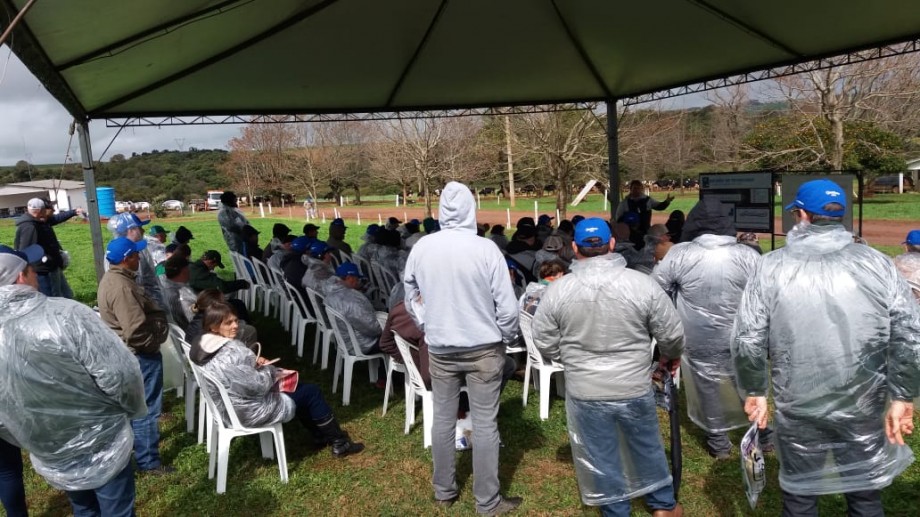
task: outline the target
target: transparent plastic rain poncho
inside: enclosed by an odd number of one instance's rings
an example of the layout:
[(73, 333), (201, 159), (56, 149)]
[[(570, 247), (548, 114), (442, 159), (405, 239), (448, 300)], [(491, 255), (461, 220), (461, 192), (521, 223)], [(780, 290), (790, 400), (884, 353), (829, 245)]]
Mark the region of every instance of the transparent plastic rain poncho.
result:
[(321, 260), (314, 258), (304, 253), (302, 257), (302, 261), (307, 267), (301, 281), (301, 286), (305, 289), (311, 289), (322, 294), (324, 287), (324, 283), (335, 274), (334, 268), (329, 264), (327, 264)]
[[(276, 382), (276, 369), (272, 364), (256, 368), (256, 355), (240, 341), (208, 333), (201, 336), (200, 347), (205, 350), (218, 350), (201, 367), (227, 389), (233, 407), (241, 423), (249, 428), (270, 425), (291, 420), (295, 412), (295, 405), (292, 399), (273, 389)], [(209, 393), (219, 407), (225, 424), (230, 424), (219, 393), (216, 388), (209, 386)]]
[[(155, 301), (161, 307), (165, 307), (165, 299), (161, 289), (161, 285), (158, 277), (156, 273), (156, 262), (148, 241), (148, 247), (140, 252), (140, 260), (136, 278), (137, 284), (141, 286), (147, 295)], [(126, 212), (113, 217), (107, 222), (107, 227), (112, 234), (114, 238), (123, 237), (127, 237), (126, 233), (118, 233), (117, 228), (119, 221), (131, 218), (131, 214)], [(104, 267), (107, 272), (110, 267), (107, 258), (104, 262)], [(165, 245), (163, 248), (163, 256), (165, 261)]]
[(30, 453), (33, 468), (55, 488), (69, 491), (94, 489), (103, 485), (124, 469), (132, 455), (133, 437), (129, 420), (146, 415), (142, 376), (136, 359), (124, 344), (90, 308), (71, 300), (46, 297), (26, 285), (0, 287), (0, 396), (0, 436), (8, 436)]
[(733, 235), (704, 234), (689, 242), (675, 245), (657, 267), (652, 276), (673, 299), (683, 324), (686, 341), (681, 363), (689, 418), (699, 427), (710, 433), (719, 433), (750, 425), (735, 385), (734, 367), (731, 360), (730, 341), (733, 324), (745, 285), (752, 274), (760, 257), (752, 248), (738, 243)]
[(899, 272), (908, 282), (916, 299), (920, 300), (920, 252), (909, 252), (895, 257), (894, 262)]
[(911, 448), (888, 443), (882, 423), (888, 399), (909, 400), (916, 396), (920, 379), (920, 314), (904, 279), (899, 276), (891, 260), (869, 246), (852, 243), (852, 235), (839, 224), (799, 224), (788, 233), (786, 246), (763, 257), (745, 290), (733, 332), (732, 352), (742, 396), (767, 394), (771, 378), (775, 409), (775, 438), (780, 461), (779, 479), (782, 489), (795, 494), (810, 495), (881, 489), (886, 486), (914, 460)]

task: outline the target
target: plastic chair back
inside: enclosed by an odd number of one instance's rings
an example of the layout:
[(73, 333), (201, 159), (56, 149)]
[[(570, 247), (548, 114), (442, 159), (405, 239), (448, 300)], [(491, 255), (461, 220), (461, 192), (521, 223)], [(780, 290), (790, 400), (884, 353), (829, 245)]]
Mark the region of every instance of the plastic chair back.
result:
[(392, 331), (395, 338), (396, 344), (404, 363), (412, 388), (416, 391), (425, 392), (427, 389), (422, 379), (422, 377), (415, 363), (411, 353), (411, 349), (418, 349), (406, 341), (395, 331)]
[(364, 358), (368, 356), (362, 352), (358, 343), (355, 332), (353, 327), (342, 314), (326, 306), (326, 311), (329, 317), (333, 331), (336, 337), (337, 347), (341, 348), (344, 352), (355, 357)]
[(534, 344), (532, 334), (532, 322), (533, 316), (526, 312), (521, 311), (519, 318), (519, 323), (522, 336), (524, 339), (528, 356), (532, 363), (547, 365), (550, 363), (544, 359), (542, 355)]
[(283, 285), (289, 297), (294, 303), (295, 307), (299, 310), (301, 317), (310, 322), (314, 320), (313, 315), (307, 303), (303, 298), (300, 292), (295, 287), (285, 280)]
[(316, 315), (316, 319), (319, 326), (325, 330), (333, 330), (328, 315), (325, 310), (324, 296), (313, 289), (307, 288), (307, 294)]
[(224, 412), (228, 417), (231, 423), (230, 428), (239, 430), (244, 428), (236, 414), (226, 388), (210, 374), (194, 363), (190, 363), (198, 381), (207, 404), (214, 415), (219, 414), (219, 408), (212, 396), (212, 391), (205, 388), (210, 385), (215, 387), (218, 392), (224, 408)]

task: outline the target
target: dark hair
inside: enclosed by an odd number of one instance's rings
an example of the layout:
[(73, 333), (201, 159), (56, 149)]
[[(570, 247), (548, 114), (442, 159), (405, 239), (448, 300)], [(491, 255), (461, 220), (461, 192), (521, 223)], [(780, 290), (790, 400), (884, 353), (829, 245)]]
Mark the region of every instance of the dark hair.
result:
[(578, 254), (585, 258), (590, 258), (604, 255), (609, 253), (609, 244), (604, 244), (604, 245), (592, 247), (577, 246)]
[(491, 228), (490, 233), (492, 235), (503, 235), (506, 228), (502, 225), (496, 225)]
[(629, 184), (629, 186), (630, 188), (636, 185), (640, 186), (644, 186), (643, 183), (639, 180), (632, 180)]
[(236, 315), (229, 304), (221, 302), (217, 302), (212, 304), (205, 310), (202, 325), (203, 331), (206, 333), (214, 333), (213, 328), (220, 326), (229, 315)]
[(218, 303), (224, 303), (225, 299), (223, 294), (220, 290), (212, 288), (201, 290), (195, 303), (192, 307), (193, 312), (198, 313), (203, 313), (212, 305)]
[(557, 228), (557, 231), (566, 233), (570, 236), (574, 235), (574, 224), (569, 219), (565, 219), (560, 221)]
[[(830, 216), (820, 215), (806, 211), (809, 215), (812, 222), (842, 222), (844, 216)], [(845, 207), (839, 203), (831, 202), (823, 206), (822, 209), (826, 211), (841, 211), (845, 210)]]
[(230, 206), (236, 206), (237, 196), (233, 191), (226, 191), (221, 194), (220, 199), (220, 203)]
[(542, 263), (539, 269), (539, 278), (544, 279), (565, 272), (565, 265), (561, 261), (553, 259), (555, 260), (549, 260)]
[(396, 248), (400, 247), (401, 240), (399, 232), (395, 230), (380, 229), (375, 235), (375, 243), (379, 245)]
[(910, 252), (920, 252), (920, 245), (907, 244), (907, 251)]
[(184, 243), (180, 243), (176, 248), (174, 252), (175, 255), (179, 255), (186, 258), (190, 257), (192, 252), (190, 246)]

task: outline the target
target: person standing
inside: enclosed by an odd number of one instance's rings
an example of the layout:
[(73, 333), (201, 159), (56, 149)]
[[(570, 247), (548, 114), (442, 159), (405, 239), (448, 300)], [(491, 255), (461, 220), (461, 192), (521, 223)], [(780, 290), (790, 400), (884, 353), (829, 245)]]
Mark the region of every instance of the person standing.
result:
[(664, 291), (648, 275), (626, 268), (625, 258), (612, 252), (615, 244), (607, 222), (598, 218), (587, 218), (576, 225), (573, 248), (577, 256), (570, 273), (555, 281), (544, 294), (534, 316), (532, 329), (534, 342), (545, 358), (560, 362), (565, 368), (567, 421), (575, 468), (583, 503), (599, 507), (603, 516), (630, 516), (630, 499), (643, 496), (655, 517), (680, 517), (683, 509), (676, 501), (670, 472), (661, 439), (651, 378), (653, 358), (652, 339), (656, 340), (661, 354), (660, 363), (674, 374), (679, 365), (683, 346), (683, 329), (678, 315)]
[(404, 279), (406, 305), (425, 332), (429, 350), (434, 412), (432, 430), (433, 480), (435, 499), (440, 506), (449, 507), (459, 495), (455, 471), (455, 427), (461, 383), (466, 380), (476, 441), (473, 451), (474, 493), (477, 511), (482, 514), (498, 515), (512, 511), (522, 503), (522, 497), (502, 497), (498, 478), (499, 444), (497, 417), (506, 345), (517, 337), (517, 306), (504, 257), (494, 244), (476, 235), (475, 201), (469, 187), (457, 182), (449, 182), (440, 197), (439, 217), (442, 230), (418, 241), (408, 259)]
[(135, 281), (140, 262), (140, 253), (146, 246), (146, 240), (134, 241), (120, 236), (108, 243), (106, 255), (110, 267), (103, 277), (98, 288), (99, 313), (103, 322), (114, 331), (134, 355), (143, 375), (144, 394), (147, 407), (147, 415), (130, 422), (134, 432), (134, 447), (136, 463), (141, 472), (160, 474), (172, 472), (173, 468), (162, 465), (159, 453), (159, 436), (158, 421), (162, 406), (163, 366), (160, 346), (167, 339), (168, 329), (166, 313)]
[[(139, 266), (136, 272), (136, 282), (142, 287), (146, 294), (161, 306), (165, 306), (155, 260), (151, 250), (146, 246), (150, 243), (145, 240), (144, 226), (150, 223), (149, 219), (142, 222), (136, 214), (125, 212), (112, 217), (107, 224), (107, 226), (115, 238), (123, 237), (135, 242), (145, 241), (145, 245), (139, 253)], [(163, 250), (165, 257), (165, 246)]]
[(633, 213), (638, 216), (638, 221), (636, 229), (637, 239), (641, 242), (651, 226), (652, 212), (654, 210), (659, 211), (666, 210), (674, 198), (673, 194), (669, 193), (664, 201), (658, 201), (645, 194), (645, 188), (641, 181), (637, 180), (632, 180), (629, 185), (629, 193), (626, 198), (619, 202), (614, 217), (614, 222), (622, 222), (626, 214)]
[[(131, 463), (132, 433), (129, 420), (146, 414), (142, 375), (132, 355), (91, 309), (75, 301), (42, 295), (38, 290), (38, 278), (33, 266), (39, 258), (6, 249), (0, 253), (0, 377), (4, 380), (0, 394), (0, 420), (3, 438), (13, 440), (30, 453), (31, 465), (52, 487), (66, 492), (76, 516), (101, 515), (120, 516), (134, 515), (135, 487)], [(8, 516), (15, 517), (26, 515), (25, 498), (21, 491), (22, 465), (19, 449), (0, 439), (0, 463), (7, 468), (9, 459), (19, 465), (19, 493), (12, 502), (7, 497), (10, 479), (4, 479), (0, 491)]]
[(243, 249), (243, 238), (242, 234), (243, 228), (249, 224), (249, 222), (237, 205), (237, 197), (233, 191), (228, 191), (221, 194), (220, 198), (221, 204), (217, 217), (220, 226), (229, 251), (233, 252), (242, 253)]
[(55, 233), (53, 226), (60, 224), (77, 215), (83, 215), (83, 209), (62, 211), (54, 215), (54, 206), (48, 199), (34, 198), (27, 201), (27, 212), (16, 221), (16, 231), (14, 239), (14, 247), (18, 250), (22, 250), (31, 245), (37, 244), (45, 250), (46, 258), (44, 262), (35, 266), (39, 277), (39, 290), (47, 296), (73, 298), (73, 293), (66, 279), (63, 270), (66, 266), (65, 254)]
[(894, 262), (899, 272), (907, 281), (916, 299), (920, 300), (920, 230), (912, 230), (907, 235), (903, 244), (906, 252), (894, 258)]
[[(706, 433), (706, 448), (709, 455), (720, 460), (729, 459), (732, 446), (727, 434), (730, 430), (749, 426), (742, 402), (737, 393), (730, 349), (731, 332), (745, 286), (761, 256), (749, 246), (737, 242), (733, 217), (722, 212), (722, 202), (715, 198), (704, 198), (699, 205), (705, 207), (708, 217), (701, 217), (698, 222), (698, 236), (691, 241), (675, 245), (651, 276), (673, 298), (685, 332), (686, 345), (682, 359), (689, 418)], [(765, 453), (774, 449), (767, 431), (760, 433), (760, 442)]]
[(785, 247), (764, 255), (746, 286), (734, 325), (731, 347), (740, 392), (746, 397), (745, 408), (750, 420), (764, 429), (768, 419), (767, 393), (772, 387), (775, 409), (775, 430), (784, 516), (818, 516), (818, 495), (843, 493), (850, 515), (883, 516), (881, 490), (913, 462), (913, 454), (902, 438), (913, 430), (911, 401), (920, 387), (920, 313), (903, 278), (899, 276), (891, 260), (871, 247), (853, 243), (853, 236), (841, 223), (846, 210), (846, 194), (835, 182), (821, 179), (801, 184), (794, 202), (785, 208), (795, 212), (798, 222), (788, 234)]

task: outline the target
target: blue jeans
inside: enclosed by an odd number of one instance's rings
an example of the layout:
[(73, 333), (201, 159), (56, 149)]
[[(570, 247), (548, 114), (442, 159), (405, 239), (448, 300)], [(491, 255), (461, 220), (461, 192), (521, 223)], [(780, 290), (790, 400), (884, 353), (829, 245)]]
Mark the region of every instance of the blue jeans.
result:
[(568, 425), (579, 486), (586, 504), (600, 506), (602, 516), (630, 516), (630, 499), (643, 494), (651, 510), (670, 510), (676, 506), (671, 477), (660, 433), (654, 396), (651, 391), (645, 395), (633, 399), (613, 401), (603, 400), (580, 400), (568, 395), (566, 402)]
[(143, 377), (145, 397), (148, 413), (145, 417), (130, 421), (134, 434), (134, 449), (136, 462), (140, 471), (155, 469), (161, 465), (158, 447), (159, 441), (158, 419), (161, 413), (162, 405), (163, 379), (162, 353), (158, 352), (154, 354), (135, 354)]
[(48, 274), (39, 274), (38, 277), (39, 291), (46, 296), (53, 296), (53, 288), (51, 279)]
[(296, 416), (303, 422), (313, 422), (324, 421), (332, 414), (332, 410), (324, 398), (321, 391), (317, 385), (306, 383), (299, 383), (295, 391), (291, 393), (284, 393), (294, 400), (296, 408)]
[(131, 517), (135, 515), (135, 483), (133, 470), (130, 461), (122, 471), (104, 485), (93, 490), (68, 491), (67, 495), (71, 503), (75, 517)]
[(8, 517), (23, 517), (27, 516), (27, 510), (23, 478), (23, 465), (20, 448), (0, 439), (0, 499)]
[(455, 433), (460, 389), (465, 379), (471, 408), (471, 415), (474, 432), (473, 441), (473, 493), (476, 500), (476, 508), (479, 513), (488, 513), (495, 509), (502, 500), (498, 475), (499, 457), (499, 437), (497, 422), (502, 375), (506, 363), (505, 344), (499, 343), (465, 352), (429, 355), (433, 403), (432, 436), (433, 480), (435, 498), (439, 500), (452, 499), (458, 495), (455, 467), (456, 451)]

